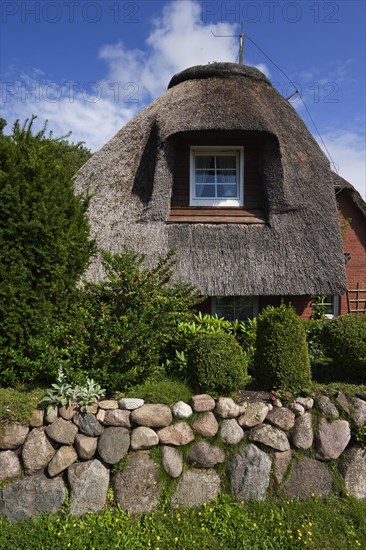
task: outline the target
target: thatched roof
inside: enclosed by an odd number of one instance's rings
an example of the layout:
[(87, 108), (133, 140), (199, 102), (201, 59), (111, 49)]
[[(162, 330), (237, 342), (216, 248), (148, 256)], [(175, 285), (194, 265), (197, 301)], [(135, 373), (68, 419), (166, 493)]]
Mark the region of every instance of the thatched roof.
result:
[[(331, 172), (328, 161), (294, 109), (272, 86), (267, 78), (255, 68), (226, 63), (216, 63), (206, 66), (193, 67), (173, 77), (168, 90), (135, 117), (83, 166), (75, 178), (76, 192), (89, 191), (93, 196), (89, 211), (92, 233), (102, 247), (116, 252), (125, 244), (146, 254), (148, 263), (175, 246), (177, 253), (177, 278), (194, 284), (206, 295), (287, 295), (343, 293), (346, 288), (343, 255)], [(189, 224), (167, 223), (170, 210), (175, 153), (174, 136), (182, 132), (203, 130), (236, 130), (265, 137), (262, 153), (262, 183), (265, 195), (265, 210), (268, 223), (263, 225), (227, 224)], [(88, 275), (94, 279), (100, 277), (100, 266), (95, 262)]]
[(333, 173), (333, 179), (336, 195), (339, 193), (344, 192), (350, 195), (351, 199), (360, 211), (366, 219), (366, 203), (358, 191), (354, 187), (354, 186), (342, 177), (335, 173)]

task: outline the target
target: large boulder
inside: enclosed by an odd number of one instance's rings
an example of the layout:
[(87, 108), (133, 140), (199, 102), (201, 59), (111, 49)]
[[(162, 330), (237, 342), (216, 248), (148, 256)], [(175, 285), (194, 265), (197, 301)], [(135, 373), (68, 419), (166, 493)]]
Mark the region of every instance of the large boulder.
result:
[(302, 500), (304, 500), (312, 496), (324, 497), (330, 494), (332, 489), (332, 478), (326, 466), (322, 463), (316, 460), (305, 457), (304, 456), (296, 465), (289, 479), (284, 486), (284, 493), (287, 498), (296, 498)]
[(100, 436), (103, 432), (104, 428), (97, 419), (95, 415), (91, 413), (87, 413), (85, 414), (76, 414), (73, 419), (73, 422), (78, 426), (81, 433), (88, 436), (92, 437), (96, 437)]
[(148, 449), (155, 446), (159, 444), (159, 438), (156, 432), (150, 428), (142, 426), (140, 426), (132, 431), (131, 436), (131, 450), (141, 450)]
[(362, 399), (355, 397), (350, 397), (348, 401), (349, 401), (351, 405), (353, 410), (351, 415), (354, 422), (357, 426), (361, 426), (362, 424), (366, 422), (366, 402)]
[(179, 422), (177, 423), (162, 429), (158, 431), (158, 435), (160, 443), (167, 445), (179, 446), (188, 444), (193, 441), (195, 437), (191, 428), (186, 422)]
[(137, 452), (130, 455), (126, 466), (122, 472), (118, 472), (112, 479), (113, 488), (114, 490), (116, 503), (124, 510), (128, 511), (133, 514), (138, 514), (144, 512), (150, 512), (157, 507), (159, 495), (159, 473), (158, 468), (147, 452)]
[(0, 449), (9, 450), (13, 450), (17, 448), (23, 444), (27, 436), (29, 431), (29, 427), (24, 426), (19, 423), (12, 423), (0, 428)]
[(230, 459), (228, 469), (231, 486), (233, 494), (236, 500), (263, 500), (270, 481), (271, 461), (270, 457), (253, 444), (241, 446), (238, 452)]
[(58, 449), (56, 453), (48, 465), (48, 474), (52, 477), (57, 475), (66, 469), (73, 464), (77, 460), (78, 456), (76, 452), (73, 447), (69, 446), (63, 446)]
[(200, 468), (211, 468), (220, 463), (223, 463), (225, 460), (225, 454), (223, 450), (210, 444), (209, 442), (205, 441), (201, 441), (193, 444), (187, 455), (187, 461), (195, 467)]
[(175, 418), (183, 420), (186, 420), (192, 416), (193, 412), (191, 406), (186, 403), (182, 401), (179, 401), (172, 406), (172, 411)]
[(172, 414), (170, 409), (168, 406), (161, 404), (146, 404), (132, 411), (130, 419), (136, 424), (152, 428), (162, 428), (170, 425), (172, 421)]
[(35, 476), (26, 477), (21, 480), (13, 482), (6, 486), (0, 493), (0, 514), (8, 520), (13, 521), (23, 520), (45, 513), (58, 513), (66, 496), (66, 491), (65, 486), (61, 478), (52, 479), (48, 479), (42, 475), (33, 475)]
[(229, 419), (237, 418), (243, 411), (243, 407), (235, 403), (232, 398), (224, 397), (220, 397), (216, 404), (215, 410), (216, 414), (222, 418)]
[(249, 404), (243, 414), (239, 417), (238, 422), (241, 427), (250, 428), (262, 424), (267, 415), (269, 411), (268, 407), (265, 403), (258, 401), (260, 402), (254, 402)]
[(351, 432), (349, 423), (345, 420), (337, 420), (330, 422), (323, 418), (321, 418), (319, 424), (318, 435), (316, 439), (316, 443), (317, 457), (323, 460), (334, 460), (338, 458), (348, 445), (351, 437)]
[(274, 452), (274, 470), (275, 478), (278, 484), (282, 483), (284, 477), (287, 471), (292, 459), (292, 450), (281, 452)]
[(130, 416), (131, 412), (127, 410), (115, 409), (100, 409), (105, 413), (103, 418), (102, 423), (107, 426), (115, 426), (129, 428), (131, 427)]
[(22, 475), (22, 471), (19, 459), (17, 454), (10, 450), (0, 452), (0, 482), (4, 481), (4, 480), (13, 478), (18, 477)]
[(214, 414), (210, 411), (202, 413), (197, 417), (196, 417), (192, 424), (192, 429), (199, 433), (204, 437), (213, 437), (218, 433), (219, 426)]
[(75, 448), (80, 459), (83, 460), (88, 460), (92, 459), (96, 452), (98, 443), (98, 437), (93, 437), (87, 436), (83, 434), (78, 434), (75, 439)]
[(314, 433), (312, 425), (312, 417), (311, 413), (307, 412), (296, 419), (294, 429), (291, 436), (292, 442), (295, 447), (300, 450), (306, 450), (312, 447), (314, 438)]
[(174, 447), (164, 446), (162, 448), (162, 464), (165, 470), (170, 477), (175, 478), (179, 477), (183, 470), (183, 457), (179, 450)]
[(261, 443), (276, 450), (281, 451), (285, 451), (290, 449), (288, 438), (284, 432), (267, 424), (262, 424), (251, 429), (249, 433), (249, 440), (252, 441)]
[(366, 449), (359, 447), (353, 447), (345, 451), (340, 461), (339, 468), (345, 482), (346, 491), (357, 498), (361, 499), (366, 497)]
[(326, 417), (334, 418), (338, 418), (339, 414), (338, 410), (329, 397), (324, 395), (321, 395), (315, 403), (315, 407)]
[(215, 407), (215, 401), (210, 395), (206, 394), (199, 394), (201, 395), (197, 395), (193, 396), (191, 401), (193, 410), (196, 412), (203, 412), (212, 411)]
[(244, 435), (244, 431), (239, 425), (236, 419), (226, 419), (222, 421), (220, 428), (219, 435), (222, 441), (227, 444), (231, 445), (239, 443), (243, 439)]
[(90, 512), (97, 512), (103, 509), (106, 500), (109, 483), (109, 471), (100, 461), (95, 459), (95, 460), (74, 464), (68, 468), (68, 479), (71, 491), (71, 499), (70, 514), (76, 516), (80, 516)]
[(265, 419), (276, 427), (287, 431), (294, 427), (295, 419), (295, 414), (291, 411), (285, 407), (281, 408), (275, 408), (269, 411)]
[(130, 445), (130, 437), (128, 429), (120, 427), (110, 427), (105, 429), (101, 436), (99, 437), (98, 446), (98, 451), (101, 458), (108, 464), (115, 464), (121, 460), (124, 457), (128, 450)]
[(45, 429), (45, 431), (49, 438), (50, 438), (58, 443), (65, 445), (72, 445), (78, 432), (78, 428), (72, 421), (68, 421), (61, 417), (60, 417), (51, 424)]
[(42, 470), (46, 467), (57, 451), (51, 444), (48, 439), (43, 428), (36, 428), (29, 433), (22, 447), (22, 458), (25, 469), (28, 474), (32, 474)]
[(203, 505), (205, 502), (209, 502), (218, 496), (220, 489), (220, 479), (217, 473), (213, 470), (189, 470), (184, 473), (178, 481), (176, 489), (172, 497), (171, 503), (172, 507), (178, 506), (184, 509), (186, 509)]

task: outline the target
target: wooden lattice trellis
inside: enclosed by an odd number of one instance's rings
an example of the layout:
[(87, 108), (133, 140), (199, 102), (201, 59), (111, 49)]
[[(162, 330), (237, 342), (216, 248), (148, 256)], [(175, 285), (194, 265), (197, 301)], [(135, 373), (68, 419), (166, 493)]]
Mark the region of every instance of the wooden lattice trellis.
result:
[(361, 313), (366, 314), (366, 288), (360, 288), (360, 284), (357, 282), (356, 289), (347, 289), (347, 299), (348, 313)]

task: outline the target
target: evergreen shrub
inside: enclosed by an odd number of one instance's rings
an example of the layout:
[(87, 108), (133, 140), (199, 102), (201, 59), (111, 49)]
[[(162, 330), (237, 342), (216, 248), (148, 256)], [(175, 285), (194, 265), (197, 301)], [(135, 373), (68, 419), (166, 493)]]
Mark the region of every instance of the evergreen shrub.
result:
[(74, 195), (72, 175), (92, 154), (80, 144), (73, 144), (63, 139), (54, 139), (51, 134), (47, 136), (45, 127), (37, 133), (33, 133), (33, 122), (35, 117), (21, 125), (16, 121), (11, 135), (4, 135), (5, 120), (0, 119), (0, 381), (5, 385), (33, 379), (36, 373), (32, 372), (32, 364), (22, 359), (22, 355), (28, 348), (31, 339), (44, 333), (48, 320), (52, 325), (54, 317), (67, 314), (78, 279), (87, 267), (95, 246), (89, 239), (89, 226), (86, 214), (88, 198)]
[(193, 335), (188, 351), (187, 358), (187, 371), (188, 379), (194, 389), (201, 392), (216, 394), (242, 390), (249, 379), (247, 372), (247, 357), (233, 335), (224, 333), (214, 333), (210, 334), (204, 333)]
[(350, 314), (330, 320), (325, 326), (322, 333), (322, 341), (328, 356), (333, 359), (334, 366), (345, 378), (359, 382), (366, 382), (366, 315), (358, 314)]
[(311, 380), (310, 364), (304, 326), (293, 308), (283, 304), (279, 307), (269, 306), (263, 310), (258, 319), (256, 343), (256, 350), (254, 360), (254, 374), (257, 385), (264, 389), (284, 387), (290, 387), (299, 389), (309, 387)]
[(39, 372), (43, 372), (43, 380), (49, 372), (55, 377), (58, 369), (61, 365), (70, 383), (84, 384), (87, 376), (110, 391), (124, 391), (133, 386), (155, 379), (163, 374), (164, 369), (161, 365), (166, 355), (166, 350), (181, 321), (188, 321), (192, 315), (192, 308), (198, 301), (198, 296), (190, 285), (180, 284), (170, 284), (174, 262), (172, 253), (161, 259), (154, 268), (145, 268), (143, 262), (145, 257), (126, 248), (119, 254), (113, 255), (107, 252), (101, 252), (102, 261), (106, 276), (102, 282), (95, 283), (87, 282), (79, 289), (76, 301), (68, 318), (49, 327), (48, 342), (43, 340), (34, 343), (30, 360), (39, 365)]

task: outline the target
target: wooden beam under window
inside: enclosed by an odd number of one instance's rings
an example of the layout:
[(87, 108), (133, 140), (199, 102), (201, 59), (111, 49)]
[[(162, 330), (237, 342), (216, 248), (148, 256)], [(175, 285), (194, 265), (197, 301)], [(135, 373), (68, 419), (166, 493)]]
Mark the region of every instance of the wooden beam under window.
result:
[(218, 207), (182, 207), (178, 208), (172, 208), (167, 223), (225, 223), (248, 224), (266, 224), (266, 219), (262, 210), (246, 210), (242, 208), (234, 207), (228, 207), (224, 208)]

